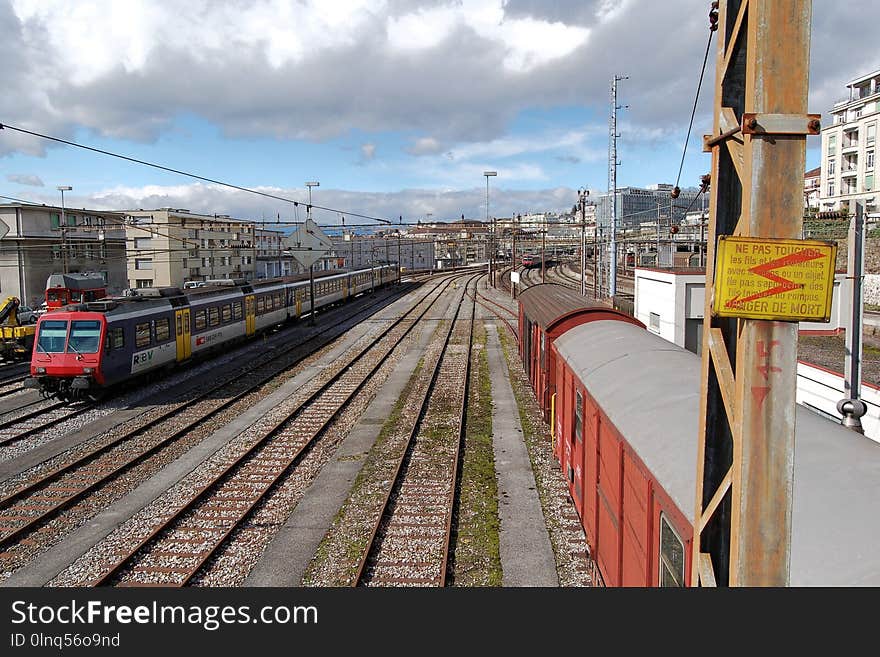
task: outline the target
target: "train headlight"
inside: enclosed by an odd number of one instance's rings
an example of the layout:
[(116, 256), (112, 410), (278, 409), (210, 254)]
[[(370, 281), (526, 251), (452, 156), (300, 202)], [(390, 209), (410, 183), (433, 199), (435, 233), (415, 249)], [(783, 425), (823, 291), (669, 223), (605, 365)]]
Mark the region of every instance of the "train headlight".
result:
[(37, 367), (36, 370), (35, 370), (37, 374), (44, 374), (46, 373), (46, 369), (43, 367)]
[(83, 373), (86, 374), (91, 374), (94, 372), (94, 368), (88, 367), (84, 367), (83, 369)]

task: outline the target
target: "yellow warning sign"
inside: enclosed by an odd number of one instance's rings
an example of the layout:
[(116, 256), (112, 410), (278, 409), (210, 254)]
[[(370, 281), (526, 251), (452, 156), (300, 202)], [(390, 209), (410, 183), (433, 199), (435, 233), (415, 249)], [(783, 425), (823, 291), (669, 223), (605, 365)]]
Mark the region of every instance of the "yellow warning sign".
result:
[(721, 236), (717, 245), (713, 311), (714, 315), (767, 320), (797, 321), (804, 320), (827, 322), (830, 318), (837, 245), (828, 241)]

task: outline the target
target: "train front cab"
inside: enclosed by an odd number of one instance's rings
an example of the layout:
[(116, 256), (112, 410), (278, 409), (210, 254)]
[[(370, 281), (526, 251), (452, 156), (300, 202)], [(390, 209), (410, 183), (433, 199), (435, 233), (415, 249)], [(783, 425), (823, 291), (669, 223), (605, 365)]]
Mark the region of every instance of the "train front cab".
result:
[(76, 313), (76, 319), (72, 319), (71, 314), (61, 311), (54, 311), (39, 318), (35, 343), (31, 359), (30, 373), (32, 378), (24, 384), (28, 387), (41, 387), (43, 391), (68, 399), (76, 398), (84, 395), (94, 387), (93, 382), (104, 385), (102, 366), (102, 346), (106, 339), (106, 321), (102, 313)]

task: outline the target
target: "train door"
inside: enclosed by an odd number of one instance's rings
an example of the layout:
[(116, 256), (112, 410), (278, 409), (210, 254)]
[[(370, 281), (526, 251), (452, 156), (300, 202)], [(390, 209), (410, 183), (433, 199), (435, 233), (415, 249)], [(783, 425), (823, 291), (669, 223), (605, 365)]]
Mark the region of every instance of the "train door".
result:
[(245, 296), (245, 312), (246, 334), (248, 336), (255, 334), (255, 307), (254, 296), (253, 294)]
[(302, 311), (302, 289), (300, 288), (296, 290), (296, 295), (295, 310), (297, 318), (301, 317)]
[(342, 279), (342, 283), (343, 295), (342, 293), (343, 300), (347, 300), (349, 297), (349, 280), (352, 276), (347, 276)]
[(190, 309), (186, 308), (175, 311), (176, 337), (177, 357), (177, 361), (182, 361), (190, 357), (192, 348), (191, 341)]
[(572, 454), (569, 466), (570, 472), (570, 492), (578, 513), (583, 517), (583, 501), (584, 497), (583, 484), (584, 442), (584, 435), (586, 427), (585, 420), (585, 396), (581, 391), (576, 389), (574, 397), (574, 409), (573, 418), (574, 428), (573, 435), (574, 439), (571, 443)]

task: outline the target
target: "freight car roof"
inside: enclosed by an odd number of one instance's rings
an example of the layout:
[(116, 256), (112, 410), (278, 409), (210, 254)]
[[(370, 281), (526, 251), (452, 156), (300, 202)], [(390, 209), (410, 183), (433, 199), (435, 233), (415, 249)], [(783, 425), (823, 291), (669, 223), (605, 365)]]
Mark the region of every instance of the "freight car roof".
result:
[(533, 285), (519, 294), (519, 302), (527, 318), (536, 323), (545, 331), (560, 321), (580, 311), (585, 310), (599, 309), (613, 313), (618, 312), (604, 304), (586, 299), (574, 290), (562, 285), (551, 283)]
[[(577, 326), (556, 339), (555, 347), (687, 518), (694, 518), (699, 410), (700, 359), (695, 355), (634, 325), (613, 321), (599, 321)], [(874, 547), (880, 542), (880, 524), (876, 520), (876, 509), (880, 507), (880, 445), (798, 405), (796, 416), (796, 431), (791, 564), (791, 584), (797, 586), (825, 586), (880, 585), (880, 560)]]

